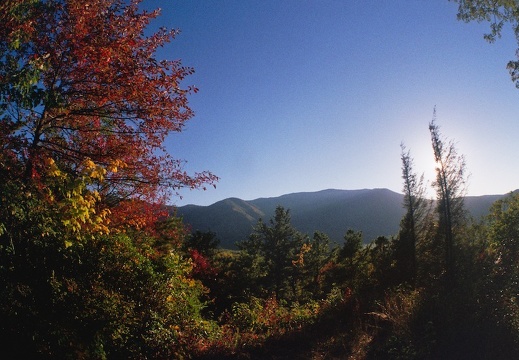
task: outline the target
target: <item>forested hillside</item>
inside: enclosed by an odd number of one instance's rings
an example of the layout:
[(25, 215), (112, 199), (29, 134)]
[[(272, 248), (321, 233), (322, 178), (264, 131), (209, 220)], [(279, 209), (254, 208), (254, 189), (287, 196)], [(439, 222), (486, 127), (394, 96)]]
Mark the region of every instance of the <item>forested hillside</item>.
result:
[[(212, 187), (219, 178), (210, 172), (187, 173), (182, 162), (165, 151), (164, 140), (172, 133), (180, 132), (193, 114), (187, 98), (196, 88), (182, 85), (193, 71), (178, 60), (161, 60), (155, 52), (178, 34), (161, 28), (151, 33), (148, 24), (159, 12), (143, 10), (139, 1), (97, 0), (12, 0), (0, 2), (0, 313), (0, 352), (7, 359), (519, 359), (519, 193), (478, 199), (466, 197), (468, 168), (455, 142), (442, 133), (434, 110), (429, 126), (431, 156), (435, 159), (434, 202), (424, 196), (428, 187), (416, 172), (412, 153), (401, 144), (402, 195), (384, 190), (326, 191), (250, 201), (228, 199), (206, 208), (187, 207), (181, 210), (187, 220), (189, 211), (200, 211), (205, 224), (221, 226), (218, 233), (197, 229), (168, 211), (166, 200), (176, 196), (179, 189)], [(498, 36), (503, 22), (511, 22), (518, 33), (518, 7), (514, 2), (460, 1), (460, 17), (466, 21), (493, 19), (491, 38)], [(242, 234), (234, 250), (221, 249), (218, 237), (233, 230)], [(519, 63), (509, 64), (513, 79), (517, 82)], [(489, 211), (480, 221), (472, 221), (469, 210), (476, 215)]]
[[(300, 231), (310, 236), (316, 231), (321, 231), (327, 234), (333, 243), (340, 243), (346, 230), (351, 229), (362, 231), (364, 243), (368, 243), (379, 235), (389, 236), (396, 235), (398, 231), (398, 224), (405, 211), (402, 205), (404, 196), (386, 189), (342, 190), (329, 189), (316, 192), (287, 194), (279, 197), (263, 198), (247, 201), (235, 198), (225, 199), (209, 206), (188, 205), (177, 208), (171, 208), (170, 212), (182, 218), (192, 231), (214, 232), (220, 240), (220, 247), (227, 249), (236, 249), (236, 243), (246, 239), (259, 219), (268, 219), (272, 216), (277, 205), (291, 210), (292, 224)], [(487, 215), (493, 202), (507, 195), (465, 196), (466, 207), (471, 217), (476, 221)]]

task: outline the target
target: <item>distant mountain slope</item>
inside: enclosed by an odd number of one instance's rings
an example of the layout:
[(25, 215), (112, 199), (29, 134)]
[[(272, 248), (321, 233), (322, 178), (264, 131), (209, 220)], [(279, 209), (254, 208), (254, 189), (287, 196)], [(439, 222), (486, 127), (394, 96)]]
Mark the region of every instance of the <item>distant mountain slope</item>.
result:
[(506, 196), (507, 195), (486, 195), (482, 196), (469, 196), (465, 198), (465, 205), (470, 213), (475, 219), (479, 219), (483, 216), (487, 215), (489, 211), (492, 204), (496, 201)]
[[(235, 248), (235, 243), (247, 238), (260, 218), (267, 221), (273, 216), (276, 206), (280, 205), (290, 210), (293, 226), (302, 232), (312, 235), (314, 231), (321, 231), (329, 235), (332, 240), (340, 244), (346, 231), (350, 229), (359, 230), (363, 232), (366, 243), (381, 235), (394, 235), (398, 232), (400, 221), (405, 212), (402, 205), (404, 195), (385, 189), (339, 190), (329, 189), (316, 192), (295, 193), (269, 198), (263, 198), (247, 201), (236, 198), (229, 198), (207, 206), (188, 205), (177, 208), (177, 214), (183, 217), (184, 222), (191, 225), (192, 230), (214, 231), (220, 240), (222, 248)], [(473, 217), (479, 218), (487, 213), (492, 203), (504, 195), (486, 195), (488, 196), (466, 197), (466, 206)]]
[(403, 196), (386, 189), (365, 190), (327, 190), (311, 193), (298, 193), (286, 195), (276, 198), (254, 200), (250, 202), (260, 208), (270, 217), (273, 213), (276, 206), (280, 205), (290, 209), (292, 217), (292, 224), (300, 231), (311, 235), (317, 230), (328, 234), (332, 240), (341, 243), (344, 235), (349, 228), (363, 231), (365, 241), (367, 242), (380, 235), (390, 235), (397, 232), (400, 220), (404, 212), (402, 205)]
[(229, 198), (207, 206), (203, 206), (189, 205), (177, 208), (177, 214), (183, 217), (185, 223), (190, 225), (193, 231), (199, 230), (204, 231), (214, 231), (221, 241), (221, 246), (225, 248), (235, 248), (234, 243), (242, 239), (246, 236), (251, 233), (252, 228), (257, 222), (259, 218), (266, 218), (265, 213), (252, 204), (243, 200), (236, 198)]

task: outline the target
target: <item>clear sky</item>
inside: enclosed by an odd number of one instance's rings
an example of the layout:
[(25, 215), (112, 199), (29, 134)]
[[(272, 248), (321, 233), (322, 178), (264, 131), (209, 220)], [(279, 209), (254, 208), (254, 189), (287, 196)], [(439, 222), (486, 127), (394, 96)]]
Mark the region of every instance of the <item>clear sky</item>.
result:
[(162, 14), (152, 25), (181, 29), (180, 36), (159, 52), (160, 57), (182, 60), (184, 65), (194, 67), (196, 73), (187, 79), (186, 85), (196, 85), (200, 92), (191, 96), (190, 103), (196, 114), (183, 131), (168, 138), (167, 147), (173, 157), (188, 160), (185, 169), (189, 172), (209, 170), (221, 178), (215, 189), (182, 191), (183, 199), (172, 199), (171, 203), (179, 206), (189, 204), (208, 205), (228, 197), (238, 197), (245, 200), (283, 195), (287, 193), (328, 189), (388, 188), (399, 193), (402, 189), (400, 143), (405, 143), (415, 161), (415, 170), (433, 181), (434, 166), (428, 127), (435, 105), (442, 134), (456, 142), (458, 151), (466, 157), (470, 177), (468, 195), (501, 194), (519, 188), (519, 169), (517, 157), (519, 153), (519, 94), (506, 69), (506, 63), (514, 58), (517, 46), (510, 29), (506, 28), (503, 38), (491, 45), (482, 38), (489, 24), (465, 23), (456, 20), (457, 5), (446, 0), (371, 1), (275, 0), (164, 1), (146, 0), (144, 5), (162, 8)]

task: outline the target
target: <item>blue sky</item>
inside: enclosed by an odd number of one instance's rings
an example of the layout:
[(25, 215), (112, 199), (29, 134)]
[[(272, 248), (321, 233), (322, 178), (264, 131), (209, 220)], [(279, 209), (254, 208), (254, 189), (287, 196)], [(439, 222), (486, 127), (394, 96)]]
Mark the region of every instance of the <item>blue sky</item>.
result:
[(215, 189), (181, 191), (183, 199), (171, 198), (171, 204), (182, 205), (189, 204), (208, 205), (228, 197), (237, 197), (247, 200), (304, 191), (316, 191), (329, 188), (346, 189), (387, 188), (401, 193), (400, 142), (405, 143), (415, 161), (415, 170), (431, 182), (435, 174), (428, 126), (436, 105), (438, 123), (444, 136), (455, 141), (459, 152), (465, 155), (470, 176), (468, 195), (501, 194), (519, 188), (519, 168), (516, 157), (519, 152), (519, 100), (519, 94), (506, 69), (507, 62), (513, 59), (517, 45), (509, 27), (497, 43), (489, 44), (482, 38), (489, 24), (463, 23), (456, 20), (457, 5), (447, 1), (391, 1), (387, 0), (345, 1), (264, 0), (178, 1), (147, 1), (145, 6), (162, 8), (162, 14), (152, 25), (181, 29), (180, 35), (159, 52), (160, 57), (182, 60), (184, 65), (194, 67), (197, 72), (186, 80), (186, 85), (196, 85), (200, 92), (191, 96), (190, 103), (196, 114), (182, 133), (167, 138), (167, 148), (173, 157), (188, 160), (185, 169), (189, 172), (209, 170), (221, 178)]

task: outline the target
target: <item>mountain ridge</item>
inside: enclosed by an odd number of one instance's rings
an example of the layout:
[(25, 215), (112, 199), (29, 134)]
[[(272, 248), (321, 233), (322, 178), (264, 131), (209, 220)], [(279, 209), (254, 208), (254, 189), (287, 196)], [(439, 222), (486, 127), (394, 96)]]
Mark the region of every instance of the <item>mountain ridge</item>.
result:
[[(214, 231), (221, 242), (221, 248), (236, 249), (236, 242), (246, 239), (260, 218), (267, 222), (273, 215), (278, 205), (290, 210), (293, 226), (298, 230), (311, 236), (316, 230), (327, 234), (333, 242), (342, 243), (342, 237), (349, 228), (362, 232), (366, 243), (379, 236), (391, 236), (397, 234), (401, 218), (404, 214), (403, 201), (403, 194), (383, 188), (350, 190), (326, 189), (313, 192), (296, 192), (274, 197), (267, 197), (250, 200), (244, 200), (234, 197), (224, 199), (207, 206), (189, 205), (174, 208), (177, 215), (182, 217), (185, 223), (190, 225), (192, 231)], [(466, 196), (465, 201), (467, 209), (472, 216), (477, 219), (486, 214), (492, 203), (508, 194), (498, 195)]]

